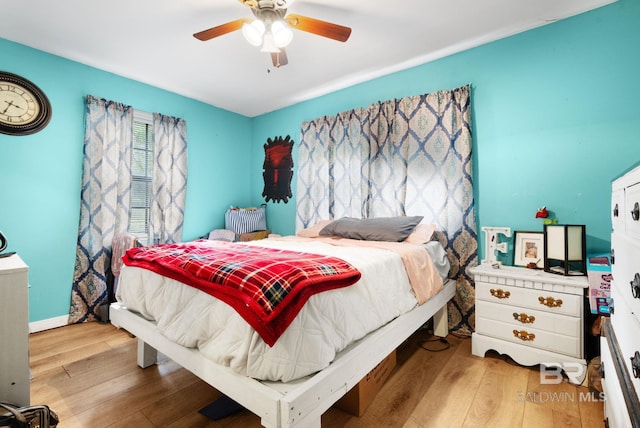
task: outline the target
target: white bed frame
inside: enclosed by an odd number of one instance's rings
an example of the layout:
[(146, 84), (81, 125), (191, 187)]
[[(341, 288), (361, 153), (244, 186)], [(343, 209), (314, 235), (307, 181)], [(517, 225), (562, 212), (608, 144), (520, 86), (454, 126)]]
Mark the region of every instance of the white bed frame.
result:
[(371, 333), (339, 353), (334, 361), (325, 369), (313, 375), (289, 383), (260, 381), (241, 375), (202, 356), (197, 349), (187, 348), (170, 341), (159, 332), (155, 324), (130, 311), (117, 302), (110, 306), (110, 320), (113, 325), (123, 328), (138, 338), (138, 365), (144, 369), (156, 363), (159, 351), (218, 390), (260, 417), (262, 426), (270, 428), (299, 427), (320, 428), (322, 414), (355, 385), (373, 368), (432, 317), (434, 321), (434, 333), (444, 338), (448, 333), (447, 303), (454, 296), (456, 289), (455, 280), (446, 280), (442, 290), (428, 301)]

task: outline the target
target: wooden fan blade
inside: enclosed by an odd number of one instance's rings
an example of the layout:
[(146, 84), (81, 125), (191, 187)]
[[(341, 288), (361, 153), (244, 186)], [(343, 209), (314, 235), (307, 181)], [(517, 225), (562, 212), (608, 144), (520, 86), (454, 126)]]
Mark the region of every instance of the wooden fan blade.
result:
[(278, 68), (280, 67), (288, 64), (288, 59), (284, 48), (280, 48), (280, 52), (272, 52), (271, 55), (272, 60), (274, 67)]
[(223, 35), (241, 29), (243, 24), (250, 21), (250, 20), (246, 18), (242, 18), (234, 21), (228, 22), (224, 24), (204, 30), (200, 32), (193, 34), (194, 37), (202, 41), (206, 41)]
[(292, 28), (343, 42), (347, 41), (351, 33), (351, 28), (328, 22), (304, 16), (293, 14), (285, 16), (285, 20)]

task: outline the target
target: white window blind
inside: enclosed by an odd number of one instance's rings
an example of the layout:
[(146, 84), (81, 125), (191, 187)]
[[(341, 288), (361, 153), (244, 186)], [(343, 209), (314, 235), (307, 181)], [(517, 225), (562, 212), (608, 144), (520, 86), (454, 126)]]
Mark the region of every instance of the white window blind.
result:
[(153, 158), (154, 142), (152, 118), (150, 114), (136, 111), (134, 114), (133, 133), (133, 141), (131, 167), (132, 178), (131, 182), (129, 224), (129, 232), (134, 234), (147, 243), (151, 243), (149, 236), (149, 223), (151, 204), (153, 172)]

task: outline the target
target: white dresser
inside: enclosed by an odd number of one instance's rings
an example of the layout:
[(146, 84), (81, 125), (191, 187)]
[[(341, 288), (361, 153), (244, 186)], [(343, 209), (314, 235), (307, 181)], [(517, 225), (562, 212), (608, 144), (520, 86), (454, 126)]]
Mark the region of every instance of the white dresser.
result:
[(638, 394), (640, 390), (640, 166), (612, 182), (612, 223), (611, 248), (613, 281), (611, 287), (612, 308), (609, 322), (604, 324), (601, 346), (602, 367), (604, 375), (602, 382), (605, 396), (605, 417), (610, 428), (627, 427), (640, 427), (640, 402)]
[(472, 336), (472, 354), (484, 357), (488, 349), (509, 355), (517, 363), (528, 366), (542, 364), (546, 367), (563, 369), (573, 383), (582, 384), (586, 375), (586, 361), (584, 357), (584, 320), (585, 290), (588, 286), (587, 276), (564, 276), (520, 267), (502, 266), (496, 269), (488, 265), (480, 265), (469, 270), (474, 276), (476, 291), (476, 308), (475, 331)]
[(28, 310), (28, 267), (17, 254), (0, 259), (0, 397), (0, 401), (10, 402), (23, 406), (28, 406), (30, 402), (29, 343)]

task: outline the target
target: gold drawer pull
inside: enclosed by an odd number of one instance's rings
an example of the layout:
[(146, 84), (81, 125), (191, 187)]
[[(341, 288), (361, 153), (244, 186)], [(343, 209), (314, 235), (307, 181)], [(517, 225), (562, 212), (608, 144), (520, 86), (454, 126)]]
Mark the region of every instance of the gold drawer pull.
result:
[(534, 322), (535, 320), (535, 316), (530, 316), (525, 313), (523, 313), (519, 314), (514, 312), (513, 315), (514, 319), (524, 324), (530, 324)]
[(535, 334), (526, 332), (525, 330), (513, 330), (513, 332), (514, 336), (522, 340), (523, 341), (533, 341), (535, 338)]
[(552, 297), (546, 297), (540, 296), (538, 299), (540, 304), (544, 305), (551, 308), (557, 307), (561, 307), (563, 303), (564, 302), (560, 299), (555, 299)]
[(491, 295), (499, 299), (504, 299), (509, 298), (510, 294), (510, 292), (509, 291), (505, 291), (501, 289), (496, 289), (498, 290), (492, 289), (490, 289), (490, 291)]

